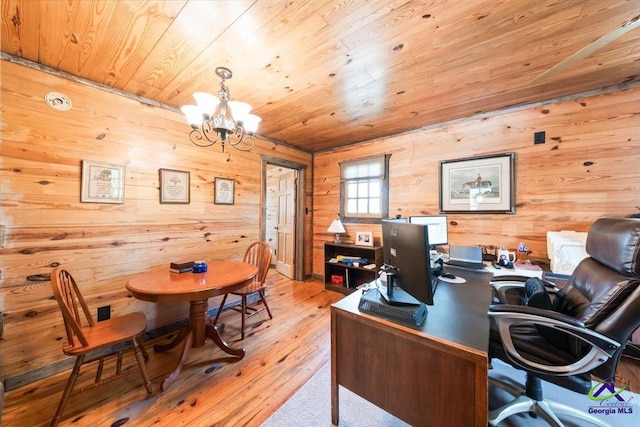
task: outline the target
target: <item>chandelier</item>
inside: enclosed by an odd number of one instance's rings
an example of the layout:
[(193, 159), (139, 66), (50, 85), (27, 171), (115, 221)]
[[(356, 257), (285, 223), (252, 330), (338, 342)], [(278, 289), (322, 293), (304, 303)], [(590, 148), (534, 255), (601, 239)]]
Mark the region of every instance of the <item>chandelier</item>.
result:
[(251, 151), (255, 145), (255, 140), (253, 136), (262, 118), (249, 113), (252, 107), (247, 103), (231, 100), (229, 90), (225, 85), (225, 80), (232, 78), (232, 73), (229, 69), (222, 67), (217, 67), (215, 71), (217, 76), (221, 78), (219, 94), (219, 99), (209, 93), (199, 92), (193, 94), (198, 105), (187, 105), (180, 107), (192, 129), (188, 137), (194, 145), (208, 147), (220, 141), (224, 153), (225, 142), (242, 151)]

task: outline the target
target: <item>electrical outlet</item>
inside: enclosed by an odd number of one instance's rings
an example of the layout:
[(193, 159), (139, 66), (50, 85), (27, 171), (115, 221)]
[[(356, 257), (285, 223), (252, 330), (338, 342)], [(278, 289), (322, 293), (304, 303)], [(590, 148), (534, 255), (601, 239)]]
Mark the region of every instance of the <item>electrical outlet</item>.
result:
[(546, 131), (541, 131), (539, 132), (535, 132), (534, 135), (534, 144), (544, 144), (545, 142)]
[(109, 304), (108, 306), (98, 307), (97, 312), (97, 322), (110, 319), (110, 311), (111, 309)]

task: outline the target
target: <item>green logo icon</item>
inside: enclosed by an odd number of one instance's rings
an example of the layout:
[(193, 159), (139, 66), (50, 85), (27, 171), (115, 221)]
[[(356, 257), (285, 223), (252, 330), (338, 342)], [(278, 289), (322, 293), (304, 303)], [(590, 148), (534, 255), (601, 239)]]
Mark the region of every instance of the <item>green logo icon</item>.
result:
[[(624, 387), (616, 391), (614, 384), (615, 383), (601, 382), (594, 385), (589, 392), (588, 397), (592, 400), (597, 401), (601, 401), (616, 397), (615, 398), (620, 402), (624, 402), (624, 399), (619, 394), (627, 388), (628, 384)], [(609, 394), (600, 395), (606, 390)]]

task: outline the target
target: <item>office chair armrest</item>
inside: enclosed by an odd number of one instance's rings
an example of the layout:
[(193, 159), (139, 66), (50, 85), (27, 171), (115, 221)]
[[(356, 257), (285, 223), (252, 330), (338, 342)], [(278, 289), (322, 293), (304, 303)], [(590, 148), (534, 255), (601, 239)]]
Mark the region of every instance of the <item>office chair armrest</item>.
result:
[[(517, 289), (524, 289), (525, 282), (531, 277), (516, 275), (506, 275), (502, 276), (496, 276), (489, 282), (498, 299), (503, 304), (507, 304), (509, 303), (505, 294), (510, 290)], [(559, 290), (555, 283), (545, 279), (541, 279), (548, 293), (553, 295), (557, 293)]]
[[(496, 304), (489, 307), (489, 314), (491, 317), (493, 313), (509, 313), (530, 315), (531, 319), (535, 320), (539, 317), (546, 319), (554, 320), (580, 328), (585, 328), (584, 323), (583, 322), (565, 314), (550, 310), (527, 306), (503, 304)], [(528, 323), (538, 323), (533, 321)], [(516, 322), (518, 323), (524, 323), (522, 322)]]
[[(622, 344), (585, 327), (583, 323), (569, 316), (548, 310), (522, 306), (508, 305), (492, 305), (489, 310), (489, 317), (495, 321), (503, 346), (512, 362), (521, 368), (541, 374), (546, 374), (564, 376), (574, 375), (590, 371), (608, 360)], [(574, 337), (590, 347), (589, 351), (577, 361), (563, 365), (546, 365), (529, 359), (517, 350), (513, 342), (510, 327), (515, 325), (544, 326)]]
[[(531, 278), (530, 276), (516, 275), (503, 275), (499, 276), (494, 276), (489, 283), (506, 282), (520, 283), (523, 285), (527, 280)], [(550, 281), (546, 279), (540, 279), (545, 285), (549, 289), (558, 289), (555, 283)]]

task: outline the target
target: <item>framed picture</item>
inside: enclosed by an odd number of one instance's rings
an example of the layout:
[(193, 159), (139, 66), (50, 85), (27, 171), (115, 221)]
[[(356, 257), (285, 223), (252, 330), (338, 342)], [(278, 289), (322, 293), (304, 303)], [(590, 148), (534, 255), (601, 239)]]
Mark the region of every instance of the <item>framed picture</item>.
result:
[(160, 193), (160, 203), (165, 204), (190, 204), (190, 172), (186, 171), (173, 170), (169, 169), (159, 169)]
[(214, 188), (215, 186), (214, 204), (223, 204), (234, 205), (234, 183), (235, 183), (233, 179), (219, 178), (215, 178)]
[(82, 160), (81, 202), (94, 203), (107, 203), (120, 204), (124, 203), (125, 171), (125, 165), (121, 165), (101, 162), (86, 160)]
[(504, 154), (453, 160), (440, 161), (440, 213), (515, 213), (514, 153), (506, 153)]
[(373, 246), (373, 232), (371, 231), (367, 231), (365, 232), (356, 232), (356, 236), (355, 243), (356, 245), (365, 246)]

